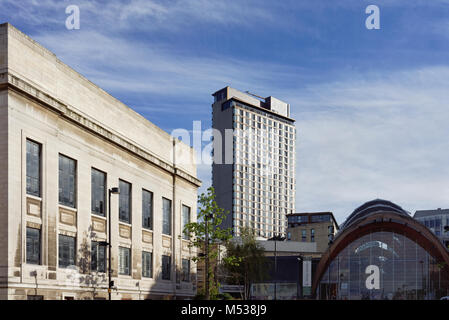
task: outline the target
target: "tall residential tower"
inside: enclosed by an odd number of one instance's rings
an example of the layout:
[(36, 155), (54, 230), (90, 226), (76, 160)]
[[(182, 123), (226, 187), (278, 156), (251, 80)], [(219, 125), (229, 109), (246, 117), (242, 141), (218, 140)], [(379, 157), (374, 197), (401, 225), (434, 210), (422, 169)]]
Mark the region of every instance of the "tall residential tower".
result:
[(214, 131), (213, 154), (214, 162), (212, 166), (212, 183), (216, 193), (216, 199), (219, 206), (230, 212), (222, 227), (231, 227), (235, 236), (239, 235), (242, 227), (246, 226), (255, 230), (258, 236), (267, 238), (280, 234), (285, 235), (287, 224), (286, 215), (295, 211), (295, 142), (296, 130), (294, 125), (295, 120), (290, 117), (290, 105), (273, 97), (262, 98), (249, 93), (244, 93), (230, 87), (226, 87), (214, 93), (212, 124)]

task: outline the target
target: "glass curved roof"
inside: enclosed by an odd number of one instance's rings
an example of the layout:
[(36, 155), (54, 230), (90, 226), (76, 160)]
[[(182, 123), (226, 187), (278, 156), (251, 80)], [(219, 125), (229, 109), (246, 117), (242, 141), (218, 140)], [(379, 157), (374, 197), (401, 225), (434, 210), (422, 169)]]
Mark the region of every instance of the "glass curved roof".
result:
[(351, 225), (357, 220), (364, 217), (383, 211), (392, 212), (402, 216), (410, 217), (410, 213), (406, 211), (399, 206), (389, 201), (380, 199), (376, 199), (365, 203), (353, 211), (341, 226), (340, 231), (342, 231)]

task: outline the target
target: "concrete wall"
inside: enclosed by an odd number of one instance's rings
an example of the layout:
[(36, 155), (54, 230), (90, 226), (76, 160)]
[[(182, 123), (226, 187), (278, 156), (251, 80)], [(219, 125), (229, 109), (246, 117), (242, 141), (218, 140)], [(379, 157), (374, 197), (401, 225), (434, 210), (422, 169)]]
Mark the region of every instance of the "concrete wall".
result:
[[(212, 184), (215, 190), (216, 196), (216, 201), (219, 207), (229, 212), (222, 224), (223, 228), (233, 228), (232, 206), (233, 184), (232, 178), (233, 176), (233, 164), (225, 164), (227, 159), (230, 155), (232, 157), (233, 149), (225, 148), (226, 142), (226, 136), (225, 129), (233, 129), (233, 109), (232, 107), (222, 111), (221, 106), (222, 102), (218, 101), (212, 105), (212, 127), (220, 132), (221, 138), (215, 136), (213, 141), (214, 147), (214, 158), (216, 159), (212, 165)], [(227, 150), (232, 154), (226, 155)], [(231, 141), (230, 142), (232, 145), (232, 137), (230, 137)]]
[(4, 24), (0, 26), (0, 72), (4, 72), (7, 66), (7, 39), (8, 41), (7, 32), (7, 26), (8, 25)]

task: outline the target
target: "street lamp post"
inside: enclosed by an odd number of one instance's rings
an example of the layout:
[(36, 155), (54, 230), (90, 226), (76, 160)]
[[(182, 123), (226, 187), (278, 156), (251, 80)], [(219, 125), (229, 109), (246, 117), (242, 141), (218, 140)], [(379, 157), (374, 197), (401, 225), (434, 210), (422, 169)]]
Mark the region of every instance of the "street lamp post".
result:
[(208, 220), (212, 218), (212, 214), (210, 214), (205, 216), (205, 270), (206, 274), (205, 295), (205, 299), (208, 300), (210, 299), (209, 276), (209, 231)]
[(108, 190), (108, 276), (109, 280), (108, 287), (108, 297), (110, 301), (111, 299), (111, 293), (113, 284), (112, 281), (112, 267), (111, 269), (112, 261), (112, 252), (111, 248), (112, 248), (111, 227), (111, 195), (114, 194), (119, 194), (120, 192), (118, 187), (113, 187)]

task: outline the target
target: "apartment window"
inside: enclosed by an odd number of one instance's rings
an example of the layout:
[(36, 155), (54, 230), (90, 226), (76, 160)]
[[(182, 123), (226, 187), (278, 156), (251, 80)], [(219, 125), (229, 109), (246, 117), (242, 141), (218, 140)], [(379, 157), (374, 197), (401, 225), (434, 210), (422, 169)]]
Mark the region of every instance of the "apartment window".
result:
[(313, 229), (311, 229), (311, 242), (315, 242), (315, 230)]
[(91, 211), (96, 214), (103, 216), (105, 216), (105, 212), (106, 190), (106, 174), (98, 170), (92, 168), (91, 173)]
[(152, 253), (143, 251), (142, 254), (142, 276), (147, 278), (151, 278), (153, 277), (152, 272)]
[[(189, 222), (190, 224), (190, 207), (183, 205), (182, 208), (182, 231), (184, 230), (185, 224), (186, 226)], [(182, 238), (186, 240), (188, 240), (190, 239), (190, 235), (183, 232), (182, 234)]]
[(26, 189), (28, 194), (40, 197), (41, 193), (41, 146), (40, 144), (30, 140), (26, 140)]
[(306, 242), (307, 240), (307, 231), (306, 230), (302, 230), (302, 242)]
[(130, 275), (131, 257), (131, 252), (130, 248), (119, 247), (119, 274), (122, 275)]
[(131, 208), (131, 184), (126, 182), (122, 180), (119, 180), (119, 187), (120, 191), (119, 198), (119, 221), (127, 223), (131, 223), (131, 214), (130, 216)]
[(41, 233), (39, 229), (31, 228), (26, 227), (26, 262), (29, 264), (40, 264), (41, 237), (40, 234)]
[(143, 228), (149, 229), (152, 230), (153, 226), (153, 193), (145, 190), (143, 190), (142, 193), (142, 224)]
[(171, 206), (172, 206), (171, 202), (172, 201), (165, 198), (163, 198), (163, 220), (162, 233), (167, 235), (171, 235)]
[(60, 154), (59, 157), (59, 204), (75, 208), (76, 196), (76, 161)]
[(73, 266), (77, 263), (75, 261), (76, 255), (76, 238), (74, 237), (67, 236), (63, 235), (59, 235), (59, 267), (62, 268), (66, 268), (69, 266)]
[(94, 241), (92, 241), (91, 246), (91, 269), (92, 271), (105, 272), (106, 270), (106, 246), (102, 245), (98, 242)]
[(171, 257), (166, 255), (162, 255), (162, 279), (165, 280), (170, 280), (171, 276)]
[(181, 281), (186, 282), (190, 282), (190, 260), (186, 259), (182, 259), (182, 275)]

